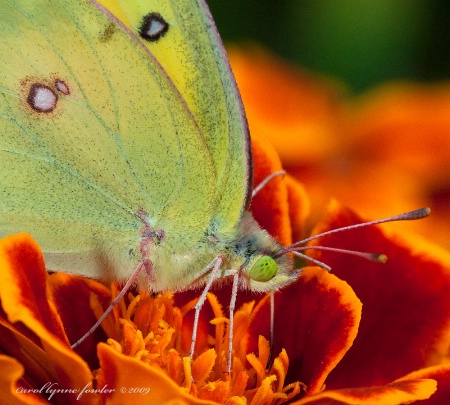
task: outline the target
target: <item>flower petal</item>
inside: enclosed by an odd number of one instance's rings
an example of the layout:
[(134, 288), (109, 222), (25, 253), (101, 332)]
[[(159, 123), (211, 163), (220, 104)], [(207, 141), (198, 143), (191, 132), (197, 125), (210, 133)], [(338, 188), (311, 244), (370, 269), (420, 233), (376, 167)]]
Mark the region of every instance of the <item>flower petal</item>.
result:
[[(292, 231), (290, 225), (287, 184), (282, 175), (273, 179), (260, 190), (252, 200), (251, 209), (254, 216), (260, 225), (272, 235), (276, 237), (281, 244), (288, 245), (292, 243)], [(252, 137), (252, 146), (255, 170), (254, 175), (254, 186), (257, 186), (271, 174), (283, 169), (280, 160), (272, 145), (261, 137)]]
[(305, 224), (310, 214), (310, 206), (311, 206), (309, 197), (304, 186), (293, 177), (289, 175), (286, 175), (286, 183), (288, 191), (288, 199), (289, 213), (292, 232), (292, 239), (294, 242), (303, 239), (305, 236)]
[(286, 165), (296, 164), (299, 160), (307, 162), (327, 156), (342, 147), (343, 140), (336, 135), (337, 121), (340, 116), (340, 100), (342, 92), (342, 87), (321, 78), (314, 77), (312, 73), (291, 66), (262, 47), (254, 44), (249, 44), (244, 47), (228, 47), (227, 51), (238, 83), (245, 107), (250, 129), (252, 136), (262, 136), (273, 144)]
[[(320, 391), (329, 373), (339, 362), (352, 344), (356, 336), (361, 314), (361, 303), (347, 284), (323, 269), (314, 267), (306, 267), (296, 284), (286, 288), (275, 296), (275, 330), (274, 353), (280, 352), (281, 348), (285, 348), (288, 354), (290, 363), (287, 381), (301, 381), (308, 386), (307, 393), (312, 394)], [(268, 336), (269, 318), (268, 309), (265, 305), (261, 310), (262, 314), (257, 314), (253, 331), (254, 337), (260, 334)]]
[[(421, 240), (391, 235), (377, 227), (367, 227), (330, 235), (313, 243), (327, 246), (388, 254), (388, 262), (383, 265), (342, 254), (324, 251), (311, 250), (311, 256), (323, 261), (332, 267), (332, 272), (349, 283), (363, 303), (363, 315), (358, 335), (351, 349), (329, 377), (326, 384), (330, 388), (346, 387), (351, 380), (353, 386), (382, 385), (420, 368), (437, 364), (447, 359), (450, 331), (450, 254)], [(329, 217), (316, 231), (323, 231), (363, 221), (352, 212), (334, 203), (330, 207)]]
[(34, 240), (26, 233), (5, 238), (0, 241), (0, 282), (0, 295), (3, 307), (11, 323), (22, 322), (40, 328), (44, 326), (52, 333), (60, 339), (67, 342), (63, 328), (53, 308), (49, 306), (46, 295), (46, 279), (47, 275), (42, 255)]
[(427, 182), (432, 182), (446, 178), (445, 174), (450, 168), (450, 118), (448, 113), (450, 106), (450, 83), (440, 83), (434, 85), (404, 82), (393, 82), (378, 87), (367, 93), (349, 105), (349, 124), (346, 128), (349, 137), (353, 138), (355, 150), (364, 155), (365, 159), (379, 162), (386, 161), (398, 170), (406, 169), (412, 176)]
[[(25, 337), (20, 336), (20, 346), (15, 349), (7, 346), (6, 351), (13, 350), (23, 362), (27, 376), (35, 377), (38, 384), (43, 382), (43, 378), (49, 379), (43, 383), (55, 383), (60, 389), (80, 389), (92, 381), (93, 376), (85, 362), (71, 350), (67, 343), (67, 339), (62, 328), (57, 314), (46, 298), (46, 271), (42, 255), (37, 245), (28, 234), (18, 234), (0, 240), (0, 295), (3, 308), (9, 319), (14, 324), (5, 329), (16, 334), (15, 325), (20, 321), (35, 337), (31, 340)], [(78, 403), (76, 399), (77, 393), (59, 394), (64, 397), (66, 403)], [(95, 403), (97, 399), (92, 395), (87, 395), (84, 399), (85, 403)]]
[(15, 359), (4, 355), (0, 355), (0, 403), (4, 404), (23, 405), (29, 404), (32, 405), (47, 404), (48, 402), (34, 393), (29, 391), (30, 387), (20, 382), (20, 380), (24, 373), (24, 367)]
[[(178, 403), (183, 404), (215, 404), (215, 402), (206, 401), (197, 399), (192, 396), (187, 394), (181, 387), (176, 384), (162, 371), (155, 367), (151, 367), (133, 358), (120, 354), (106, 344), (100, 343), (98, 346), (98, 355), (101, 367), (104, 373), (104, 381), (106, 385), (104, 388), (103, 399), (109, 405), (128, 403), (147, 405), (151, 403), (166, 404)], [(113, 392), (106, 392), (111, 389)]]
[(382, 386), (376, 386), (325, 391), (319, 394), (302, 399), (292, 404), (299, 405), (309, 404), (322, 405), (400, 405), (416, 401), (430, 398), (436, 390), (436, 381), (429, 379), (422, 379), (418, 380), (408, 380), (398, 381)]
[[(48, 278), (48, 292), (49, 298), (55, 307), (62, 321), (69, 340), (73, 344), (86, 332), (94, 325), (97, 320), (90, 306), (90, 295), (94, 293), (97, 298), (98, 296), (105, 309), (110, 303), (111, 297), (111, 291), (97, 281), (62, 273), (53, 273)], [(98, 360), (96, 354), (96, 343), (99, 341), (106, 341), (106, 336), (101, 327), (96, 329), (92, 335), (75, 348), (75, 351), (83, 358), (87, 360), (91, 369), (98, 369)], [(73, 312), (75, 307), (76, 313)]]
[(426, 405), (439, 405), (447, 403), (450, 396), (450, 364), (446, 363), (448, 364), (430, 367), (413, 372), (402, 378), (396, 381), (410, 380), (421, 379), (432, 379), (437, 381), (438, 388), (436, 393), (427, 401), (426, 400)]

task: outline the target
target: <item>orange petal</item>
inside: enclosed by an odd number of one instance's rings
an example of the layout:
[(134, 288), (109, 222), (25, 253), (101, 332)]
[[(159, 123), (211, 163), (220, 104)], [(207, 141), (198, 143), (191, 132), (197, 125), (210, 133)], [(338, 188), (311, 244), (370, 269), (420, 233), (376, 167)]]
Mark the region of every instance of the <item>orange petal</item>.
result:
[(24, 367), (16, 360), (8, 356), (0, 355), (0, 403), (10, 405), (44, 405), (48, 403), (47, 401), (38, 395), (32, 392), (32, 388), (20, 380), (24, 373)]
[[(75, 343), (79, 339), (94, 325), (97, 320), (89, 304), (91, 294), (95, 294), (100, 300), (104, 309), (109, 305), (111, 298), (111, 291), (97, 281), (62, 273), (53, 273), (48, 278), (48, 292), (49, 298), (56, 308), (63, 322), (65, 330), (71, 344)], [(96, 343), (99, 341), (106, 341), (106, 336), (101, 327), (100, 327), (74, 350), (83, 358), (87, 360), (91, 369), (98, 369), (98, 360), (96, 354)], [(76, 313), (73, 312), (76, 307)]]
[(310, 404), (321, 405), (368, 405), (379, 404), (400, 405), (430, 398), (436, 390), (436, 381), (429, 379), (421, 379), (419, 380), (412, 380), (398, 381), (382, 386), (378, 386), (346, 389), (325, 391), (319, 394), (314, 395), (292, 403), (298, 405)]
[(276, 376), (272, 375), (265, 378), (262, 383), (257, 390), (255, 395), (251, 401), (249, 405), (269, 405), (272, 403), (273, 399), (272, 383), (276, 381)]
[(54, 309), (49, 306), (46, 295), (46, 281), (47, 275), (42, 255), (39, 248), (33, 239), (28, 234), (18, 234), (0, 240), (0, 269), (0, 295), (3, 307), (11, 323), (21, 322), (41, 328), (43, 326), (61, 340), (67, 342), (63, 327)]
[(408, 380), (425, 379), (432, 379), (437, 381), (438, 388), (436, 393), (432, 395), (430, 399), (426, 403), (426, 405), (437, 405), (446, 404), (450, 397), (450, 364), (446, 364), (432, 367), (425, 368), (411, 373), (396, 381)]
[(214, 349), (209, 349), (203, 353), (198, 356), (193, 362), (192, 367), (192, 374), (194, 381), (199, 382), (206, 380), (211, 372), (215, 362), (217, 355)]
[(220, 403), (220, 404), (224, 403), (229, 396), (229, 389), (230, 389), (228, 381), (217, 381), (206, 384), (198, 390), (198, 396), (204, 400), (210, 400), (216, 403)]
[(445, 179), (450, 167), (450, 118), (448, 112), (450, 108), (450, 85), (446, 83), (431, 85), (396, 82), (378, 87), (357, 99), (350, 105), (347, 132), (354, 141), (356, 150), (364, 154), (365, 160), (389, 162), (392, 168), (399, 170), (405, 169), (414, 177), (419, 178), (423, 181), (434, 183), (440, 179)]
[(183, 374), (183, 369), (182, 360), (179, 353), (174, 349), (170, 349), (168, 353), (167, 360), (167, 368), (169, 373), (169, 377), (175, 382), (179, 385), (181, 385)]
[[(100, 343), (98, 346), (98, 353), (101, 367), (104, 371), (105, 391), (102, 395), (103, 400), (108, 400), (109, 405), (128, 403), (147, 405), (152, 403), (165, 404), (172, 404), (176, 402), (184, 404), (214, 404), (214, 402), (199, 400), (189, 395), (169, 378), (164, 372), (155, 367), (151, 367), (137, 360), (119, 353), (112, 349), (107, 344)], [(113, 392), (105, 392), (108, 390), (113, 390)]]

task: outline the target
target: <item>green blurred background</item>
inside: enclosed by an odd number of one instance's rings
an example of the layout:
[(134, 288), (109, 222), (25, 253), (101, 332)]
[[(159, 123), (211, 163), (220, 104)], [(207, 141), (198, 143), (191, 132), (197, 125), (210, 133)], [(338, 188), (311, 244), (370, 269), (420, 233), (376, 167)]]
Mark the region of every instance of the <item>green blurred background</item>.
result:
[(354, 92), (360, 92), (382, 82), (395, 79), (409, 79), (427, 81), (450, 79), (450, 0), (207, 0), (225, 42), (255, 41), (268, 47), (281, 56), (313, 71), (343, 80)]

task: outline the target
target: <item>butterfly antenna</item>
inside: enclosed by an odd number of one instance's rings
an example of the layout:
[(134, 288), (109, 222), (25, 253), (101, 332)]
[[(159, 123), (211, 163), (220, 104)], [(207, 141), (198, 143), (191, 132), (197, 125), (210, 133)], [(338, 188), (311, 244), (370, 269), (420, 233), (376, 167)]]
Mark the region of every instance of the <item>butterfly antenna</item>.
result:
[(313, 236), (297, 242), (282, 250), (277, 256), (278, 257), (287, 253), (292, 253), (296, 256), (313, 263), (331, 272), (331, 267), (322, 262), (312, 258), (299, 251), (312, 249), (323, 250), (346, 254), (363, 258), (370, 261), (383, 264), (387, 262), (387, 256), (379, 253), (369, 253), (323, 246), (304, 246), (304, 244), (310, 241), (315, 240), (324, 236), (339, 232), (365, 227), (388, 222), (423, 219), (430, 214), (430, 208), (422, 208), (420, 209), (397, 215), (377, 220), (360, 223), (327, 231)]
[[(427, 217), (431, 212), (430, 208), (423, 208), (397, 215), (377, 220), (365, 222), (335, 229), (324, 232), (297, 242), (282, 250), (276, 257), (278, 257), (287, 253), (291, 253), (296, 256), (311, 262), (331, 272), (331, 267), (324, 263), (299, 252), (302, 250), (315, 249), (347, 254), (363, 258), (375, 262), (383, 264), (387, 262), (387, 256), (383, 254), (361, 252), (357, 251), (321, 246), (303, 246), (305, 243), (334, 233), (390, 222), (421, 219)], [(274, 336), (274, 293), (270, 291), (270, 348), (269, 357), (266, 366), (266, 370), (270, 367), (273, 350)], [(259, 190), (262, 183), (256, 188)]]
[(387, 256), (384, 254), (363, 252), (351, 250), (335, 248), (324, 246), (302, 246), (291, 249), (287, 248), (284, 253), (290, 252), (297, 256), (314, 263), (330, 271), (332, 271), (330, 267), (322, 262), (311, 258), (305, 254), (300, 253), (299, 251), (304, 250), (308, 250), (312, 249), (328, 251), (350, 255), (362, 258), (376, 263), (385, 264), (387, 261)]
[(426, 217), (431, 213), (431, 209), (427, 207), (428, 208), (423, 208), (393, 216), (377, 220), (365, 222), (357, 224), (334, 229), (315, 235), (297, 242), (285, 249), (285, 250), (289, 251), (310, 241), (335, 233), (374, 225), (383, 223), (392, 222), (414, 220), (422, 219)]

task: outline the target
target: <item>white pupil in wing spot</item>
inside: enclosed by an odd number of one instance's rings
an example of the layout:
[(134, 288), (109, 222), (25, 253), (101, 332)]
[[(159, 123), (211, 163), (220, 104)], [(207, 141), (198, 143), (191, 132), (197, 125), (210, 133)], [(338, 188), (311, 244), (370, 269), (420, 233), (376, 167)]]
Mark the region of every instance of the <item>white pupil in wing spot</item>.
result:
[(65, 82), (61, 80), (55, 80), (55, 85), (58, 90), (65, 95), (69, 95), (70, 93), (69, 89)]
[(149, 37), (153, 37), (158, 35), (165, 29), (165, 25), (160, 21), (156, 19), (153, 19), (150, 24), (146, 32), (146, 33)]
[(34, 84), (31, 88), (29, 93), (28, 102), (31, 107), (35, 110), (39, 112), (50, 112), (55, 108), (57, 99), (57, 95), (49, 88), (47, 86)]

